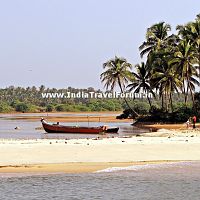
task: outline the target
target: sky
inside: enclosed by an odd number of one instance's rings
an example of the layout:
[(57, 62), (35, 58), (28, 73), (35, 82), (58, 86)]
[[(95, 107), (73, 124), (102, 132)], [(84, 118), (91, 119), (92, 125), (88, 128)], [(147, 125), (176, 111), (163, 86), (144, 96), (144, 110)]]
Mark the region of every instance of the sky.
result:
[(143, 61), (140, 57), (138, 48), (145, 39), (145, 35), (147, 28), (156, 23), (164, 21), (172, 26), (172, 32), (175, 33), (175, 29), (178, 24), (184, 24), (195, 19), (196, 15), (200, 13), (200, 1), (194, 0), (165, 0), (167, 1), (156, 0), (71, 0), (0, 0), (0, 88), (4, 88), (12, 85), (25, 87), (34, 85), (38, 87), (43, 84), (47, 87), (64, 88), (69, 86), (77, 88), (84, 88), (93, 87), (96, 89), (102, 89), (103, 85), (100, 80), (100, 75), (103, 71), (102, 64), (115, 56), (124, 57), (129, 62), (134, 65)]

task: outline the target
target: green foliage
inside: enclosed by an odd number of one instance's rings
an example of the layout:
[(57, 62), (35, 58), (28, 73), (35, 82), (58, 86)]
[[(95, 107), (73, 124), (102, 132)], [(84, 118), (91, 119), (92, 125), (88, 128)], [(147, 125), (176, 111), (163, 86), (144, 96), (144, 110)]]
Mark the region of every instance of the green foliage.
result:
[(174, 111), (178, 111), (180, 109), (185, 107), (188, 108), (192, 108), (193, 106), (191, 102), (190, 102), (186, 104), (182, 102), (174, 102), (173, 106), (174, 110)]
[(181, 107), (176, 110), (173, 114), (174, 115), (172, 115), (175, 122), (177, 121), (178, 122), (185, 122), (191, 117), (194, 115), (196, 115), (196, 113), (193, 109), (192, 107), (187, 107), (183, 106), (185, 107)]
[(85, 105), (79, 105), (75, 106), (77, 111), (86, 112), (87, 111), (91, 111), (89, 107)]
[(21, 112), (28, 112), (28, 105), (24, 103), (20, 102), (21, 103), (17, 103), (15, 106), (16, 111)]
[(133, 118), (132, 111), (131, 109), (126, 109), (123, 111), (124, 112), (115, 118), (117, 119), (122, 119)]
[(94, 100), (91, 100), (88, 104), (89, 109), (92, 111), (117, 111), (122, 110), (121, 104), (118, 102), (120, 101), (108, 99), (102, 100), (98, 100), (92, 99)]
[(170, 113), (168, 113), (164, 111), (160, 108), (159, 107), (154, 105), (154, 106), (151, 107), (150, 111), (150, 115), (148, 115), (144, 117), (140, 117), (139, 116), (138, 121), (143, 122), (154, 122), (171, 123), (176, 123), (185, 122), (191, 117), (195, 115), (198, 117), (196, 118), (200, 117), (197, 113), (192, 107), (193, 106), (187, 107), (184, 105), (177, 107), (175, 111)]
[(50, 112), (54, 111), (55, 107), (51, 104), (50, 104), (46, 106), (46, 112)]
[(155, 104), (151, 106), (149, 110), (149, 113), (153, 115), (159, 115), (163, 112), (162, 108), (161, 108), (157, 105)]
[(32, 87), (23, 88), (19, 87), (14, 87), (12, 86), (5, 89), (0, 89), (0, 97), (2, 101), (6, 104), (10, 106), (11, 110), (3, 108), (0, 112), (9, 112), (12, 110), (19, 112), (51, 112), (55, 111), (60, 112), (70, 112), (87, 111), (85, 112), (92, 111), (122, 111), (122, 106), (120, 100), (116, 99), (92, 99), (70, 98), (71, 99), (63, 98), (42, 98), (41, 92), (48, 93), (48, 92), (53, 93), (63, 93), (67, 94), (68, 90), (72, 93), (76, 93), (80, 91), (86, 92), (101, 92), (100, 90), (96, 91), (94, 88), (82, 89), (76, 89), (71, 87), (65, 88), (67, 89), (46, 88), (42, 85), (40, 88)]
[(147, 115), (149, 112), (150, 107), (148, 103), (144, 102), (142, 102), (138, 101), (134, 103), (133, 108), (138, 114), (143, 115)]
[(14, 111), (14, 109), (6, 103), (4, 102), (0, 102), (0, 113), (5, 113)]
[[(200, 35), (200, 19), (198, 14), (196, 19), (192, 22), (182, 25), (177, 26), (178, 32), (176, 36), (175, 34), (169, 35), (169, 31), (170, 31), (172, 27), (164, 22), (157, 23), (148, 28), (147, 31), (145, 40), (139, 48), (141, 56), (146, 55), (147, 57), (146, 65), (147, 67), (145, 72), (144, 69), (141, 77), (141, 73), (134, 73), (137, 81), (131, 84), (132, 88), (140, 90), (142, 88), (144, 91), (146, 87), (145, 82), (148, 83), (149, 88), (158, 92), (161, 101), (162, 101), (161, 105), (162, 109), (168, 112), (174, 111), (173, 106), (173, 95), (182, 92), (184, 96), (184, 100), (185, 106), (188, 102), (190, 94), (193, 103), (193, 107), (195, 107), (194, 98), (195, 87), (200, 86), (199, 79), (198, 67), (200, 62), (200, 45), (199, 41)], [(149, 75), (146, 80), (145, 75)], [(149, 101), (150, 105), (152, 103)]]
[(68, 110), (68, 106), (63, 104), (60, 104), (55, 107), (56, 111), (64, 112), (64, 111)]
[(39, 107), (36, 106), (31, 104), (27, 104), (23, 102), (19, 102), (21, 103), (17, 103), (15, 106), (15, 110), (18, 112), (39, 112)]

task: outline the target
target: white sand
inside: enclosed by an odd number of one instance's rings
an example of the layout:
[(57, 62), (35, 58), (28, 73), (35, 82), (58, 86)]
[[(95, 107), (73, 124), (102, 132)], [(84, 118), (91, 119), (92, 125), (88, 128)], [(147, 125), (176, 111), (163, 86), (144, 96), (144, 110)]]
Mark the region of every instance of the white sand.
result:
[[(52, 163), (95, 162), (124, 162), (147, 161), (161, 161), (168, 160), (172, 161), (183, 160), (200, 160), (200, 137), (194, 132), (174, 134), (173, 132), (166, 132), (164, 137), (149, 137), (149, 135), (153, 136), (153, 134), (148, 134), (144, 137), (120, 138), (107, 138), (99, 140), (88, 139), (58, 140), (49, 140), (44, 139), (34, 140), (0, 140), (0, 166), (12, 165), (45, 164)], [(173, 135), (173, 137), (168, 138), (168, 135)]]

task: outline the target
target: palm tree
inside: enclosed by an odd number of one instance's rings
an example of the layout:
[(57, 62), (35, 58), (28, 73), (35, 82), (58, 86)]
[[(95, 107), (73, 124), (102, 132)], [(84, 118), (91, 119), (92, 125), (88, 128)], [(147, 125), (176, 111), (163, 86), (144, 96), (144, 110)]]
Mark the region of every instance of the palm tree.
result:
[[(129, 64), (125, 58), (120, 58), (116, 56), (115, 57), (115, 58), (108, 61), (103, 64), (103, 68), (106, 70), (100, 75), (101, 82), (103, 82), (106, 89), (110, 89), (112, 92), (117, 85), (118, 85), (121, 91), (121, 93), (124, 93), (126, 85), (127, 84), (133, 79), (132, 73), (131, 72), (132, 66), (130, 63)], [(137, 116), (138, 114), (131, 108), (126, 99), (125, 97), (124, 99), (125, 101), (130, 110)]]
[[(171, 105), (171, 109), (173, 112), (173, 109), (172, 96), (174, 92), (179, 93), (179, 87), (180, 89), (182, 85), (182, 81), (179, 79), (179, 75), (176, 72), (175, 68), (169, 65), (169, 63), (166, 58), (166, 60), (162, 63), (162, 66), (157, 68), (155, 68), (155, 70), (151, 77), (152, 85), (157, 85), (155, 86), (159, 88), (159, 93), (161, 97), (162, 95), (162, 101), (165, 100), (165, 110), (168, 111), (169, 109), (168, 103), (169, 104)], [(164, 108), (163, 102), (162, 105)]]
[(186, 41), (190, 41), (191, 45), (194, 47), (194, 51), (196, 51), (196, 56), (198, 60), (199, 72), (199, 77), (200, 75), (200, 15), (197, 15), (197, 17), (195, 21), (194, 22), (190, 22), (183, 26), (184, 25), (181, 25), (177, 26), (178, 33), (182, 39), (185, 39)]
[(149, 71), (147, 66), (143, 61), (140, 66), (138, 63), (135, 67), (137, 69), (137, 73), (133, 72), (132, 73), (135, 78), (136, 79), (133, 79), (132, 83), (127, 86), (127, 88), (131, 88), (128, 90), (130, 91), (134, 90), (134, 93), (139, 93), (142, 89), (146, 94), (147, 92), (147, 98), (150, 106), (151, 106), (151, 102), (148, 93), (151, 93), (155, 98), (155, 95), (150, 85), (150, 71)]
[(146, 41), (139, 47), (139, 49), (141, 52), (140, 54), (142, 58), (145, 54), (146, 54), (150, 55), (152, 52), (157, 51), (165, 47), (166, 46), (166, 42), (168, 37), (168, 33), (171, 29), (171, 27), (170, 25), (165, 23), (166, 22), (162, 22), (155, 24), (147, 29), (146, 37)]
[(125, 86), (132, 78), (132, 75), (130, 71), (132, 69), (132, 65), (130, 63), (129, 64), (125, 58), (120, 58), (116, 56), (115, 57), (115, 58), (110, 60), (103, 64), (103, 68), (106, 69), (100, 76), (101, 81), (105, 83), (105, 85), (104, 85), (106, 89), (111, 89), (112, 92), (117, 85), (118, 85), (122, 93), (124, 92)]
[(41, 92), (44, 92), (45, 88), (44, 84), (43, 86), (42, 84), (39, 88), (40, 93)]
[(198, 63), (198, 61), (196, 57), (196, 53), (194, 48), (191, 44), (190, 39), (189, 41), (185, 40), (181, 40), (175, 51), (174, 56), (170, 62), (170, 64), (174, 66), (176, 68), (176, 72), (179, 74), (181, 81), (182, 79), (182, 84), (183, 88), (182, 89), (185, 96), (185, 103), (187, 103), (187, 99), (189, 90), (192, 96), (193, 104), (194, 106), (194, 93), (193, 95), (195, 84), (197, 84), (198, 86), (199, 82), (194, 78), (198, 76), (196, 64)]

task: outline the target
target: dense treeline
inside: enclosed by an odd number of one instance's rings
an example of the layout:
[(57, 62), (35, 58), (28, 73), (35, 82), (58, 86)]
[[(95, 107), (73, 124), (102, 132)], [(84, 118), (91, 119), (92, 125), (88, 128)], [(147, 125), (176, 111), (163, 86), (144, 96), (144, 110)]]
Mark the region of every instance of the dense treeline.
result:
[(89, 111), (120, 111), (124, 109), (124, 105), (123, 105), (121, 100), (117, 99), (94, 99), (72, 98), (43, 98), (41, 93), (62, 93), (67, 94), (67, 92), (76, 93), (80, 91), (88, 92), (102, 92), (99, 90), (95, 91), (95, 88), (79, 89), (69, 87), (65, 89), (47, 88), (43, 85), (38, 88), (34, 86), (25, 88), (21, 87), (17, 87), (11, 86), (4, 89), (0, 89), (0, 112), (10, 112), (14, 111), (23, 112), (50, 112), (54, 111), (63, 112)]
[[(34, 86), (25, 88), (21, 87), (17, 87), (11, 86), (0, 90), (0, 113), (17, 112), (67, 112), (90, 111), (122, 111), (128, 109), (127, 105), (123, 99), (95, 99), (73, 98), (68, 99), (64, 98), (43, 98), (41, 93), (65, 93), (69, 92), (73, 93), (77, 93), (80, 91), (84, 91), (85, 93), (92, 92), (101, 92), (103, 91), (93, 89), (95, 88), (80, 89), (69, 87), (65, 89), (47, 88), (43, 85), (38, 88)], [(147, 99), (129, 99), (128, 101), (130, 105), (138, 114), (143, 115), (147, 115), (152, 109), (156, 109), (160, 108), (161, 104), (160, 104), (159, 100), (155, 100), (151, 108)], [(177, 108), (181, 106), (180, 101), (183, 101), (184, 97), (183, 95), (181, 96), (176, 95), (173, 97), (174, 101), (174, 106)]]

